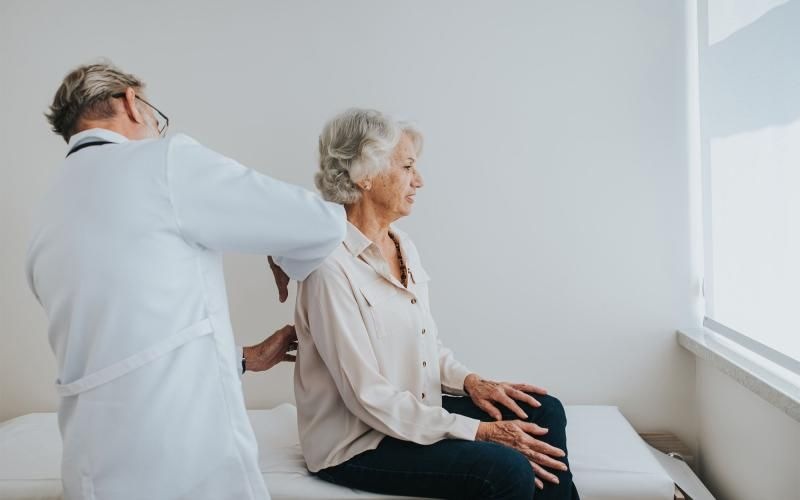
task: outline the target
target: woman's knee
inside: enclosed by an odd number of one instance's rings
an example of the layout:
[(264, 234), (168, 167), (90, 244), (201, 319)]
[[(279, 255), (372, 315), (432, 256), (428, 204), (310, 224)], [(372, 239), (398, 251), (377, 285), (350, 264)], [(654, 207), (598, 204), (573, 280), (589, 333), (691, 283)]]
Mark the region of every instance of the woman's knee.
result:
[(482, 498), (505, 499), (521, 499), (530, 500), (533, 496), (535, 489), (535, 476), (531, 464), (523, 454), (509, 447), (500, 445), (489, 454), (485, 455), (489, 462), (488, 473), (485, 477), (487, 490)]
[(556, 425), (565, 427), (567, 423), (566, 413), (563, 405), (559, 399), (553, 396), (547, 395), (542, 396), (536, 396), (537, 400), (542, 404), (541, 409), (544, 413), (548, 425)]

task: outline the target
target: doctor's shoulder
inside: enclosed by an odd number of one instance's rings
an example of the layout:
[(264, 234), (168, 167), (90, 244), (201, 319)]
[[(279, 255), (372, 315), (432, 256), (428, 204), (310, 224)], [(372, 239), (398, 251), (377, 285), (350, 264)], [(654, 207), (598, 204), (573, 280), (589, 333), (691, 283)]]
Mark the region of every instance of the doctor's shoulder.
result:
[(189, 165), (196, 164), (196, 162), (232, 163), (236, 164), (236, 161), (206, 146), (194, 138), (186, 134), (178, 133), (160, 141), (166, 150), (166, 157), (169, 162), (180, 162)]
[(177, 133), (162, 140), (170, 147), (205, 147), (196, 139), (186, 134), (182, 133)]

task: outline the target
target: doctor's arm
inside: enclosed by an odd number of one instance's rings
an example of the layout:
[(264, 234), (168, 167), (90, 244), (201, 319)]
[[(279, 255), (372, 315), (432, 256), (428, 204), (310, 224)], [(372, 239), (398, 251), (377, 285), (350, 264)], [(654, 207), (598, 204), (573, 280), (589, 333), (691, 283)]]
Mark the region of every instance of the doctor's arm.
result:
[(282, 361), (295, 362), (295, 355), (289, 353), (296, 350), (297, 344), (297, 336), (293, 325), (286, 325), (261, 342), (251, 346), (237, 347), (239, 356), (237, 358), (245, 361), (241, 368), (240, 375), (246, 367), (246, 371), (258, 372), (268, 370)]
[(171, 138), (168, 149), (166, 171), (167, 184), (178, 226), (184, 238), (191, 242), (216, 251), (272, 255), (279, 266), (293, 279), (302, 280), (322, 262), (343, 239), (346, 225), (343, 207), (323, 200), (317, 195), (305, 189), (282, 182), (248, 168), (203, 146), (188, 136), (178, 135)]

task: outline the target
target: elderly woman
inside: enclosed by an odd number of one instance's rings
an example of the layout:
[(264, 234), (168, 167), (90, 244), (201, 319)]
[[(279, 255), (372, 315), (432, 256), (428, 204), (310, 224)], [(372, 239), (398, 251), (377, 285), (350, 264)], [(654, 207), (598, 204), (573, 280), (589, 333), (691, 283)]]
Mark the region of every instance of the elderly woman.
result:
[(354, 488), (395, 495), (467, 499), (577, 498), (566, 456), (565, 415), (561, 403), (536, 386), (492, 382), (468, 371), (440, 341), (428, 300), (428, 277), (412, 239), (391, 224), (410, 213), (423, 181), (416, 162), (423, 141), (418, 131), (372, 110), (352, 109), (330, 120), (320, 136), (320, 170), (314, 179), (324, 198), (344, 205), (349, 223), (346, 238), (340, 247), (299, 286), (295, 318), (299, 344), (295, 374), (295, 387), (302, 449), (309, 469), (324, 480)]

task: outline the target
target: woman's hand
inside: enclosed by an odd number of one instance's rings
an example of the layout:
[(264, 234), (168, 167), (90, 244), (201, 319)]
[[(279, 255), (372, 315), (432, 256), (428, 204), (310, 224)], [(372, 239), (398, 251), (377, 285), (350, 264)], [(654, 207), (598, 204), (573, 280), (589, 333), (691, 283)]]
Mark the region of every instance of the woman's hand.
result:
[(295, 355), (287, 353), (297, 349), (297, 336), (293, 325), (286, 325), (260, 343), (254, 346), (244, 347), (243, 352), (247, 370), (256, 372), (267, 370), (282, 361), (295, 361)]
[(528, 393), (533, 393), (543, 395), (547, 394), (546, 389), (526, 384), (514, 384), (481, 379), (477, 374), (473, 373), (466, 377), (463, 387), (476, 406), (484, 411), (497, 421), (502, 420), (502, 415), (495, 403), (501, 404), (509, 409), (518, 417), (522, 419), (529, 418), (515, 401), (521, 401), (537, 408), (542, 405)]
[(557, 485), (559, 481), (555, 475), (547, 471), (542, 467), (547, 467), (564, 471), (568, 470), (567, 465), (552, 457), (565, 457), (565, 452), (534, 437), (547, 434), (548, 430), (535, 424), (522, 421), (514, 420), (515, 421), (481, 422), (475, 440), (494, 442), (508, 446), (522, 453), (530, 462), (536, 477), (535, 482), (537, 488), (542, 489), (543, 485), (541, 478)]
[(272, 270), (277, 288), (279, 293), (279, 301), (282, 303), (286, 301), (288, 297), (288, 287), (290, 280), (289, 276), (283, 271), (283, 269), (276, 264), (271, 256), (268, 256), (268, 262), (271, 270)]

